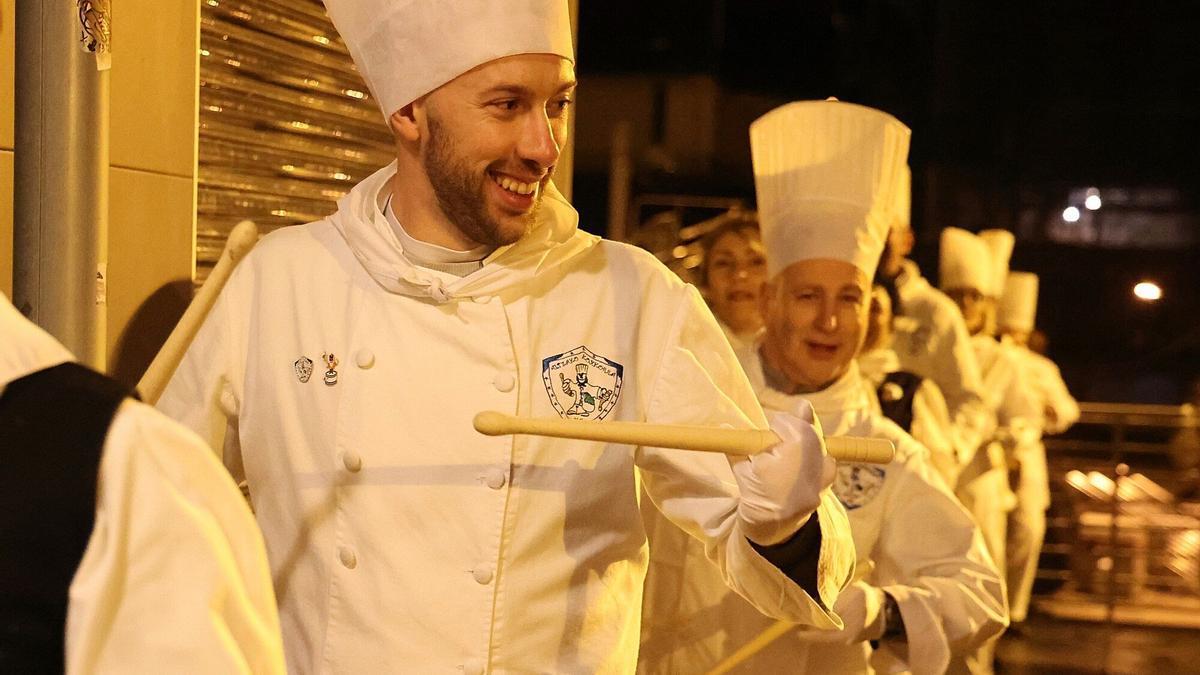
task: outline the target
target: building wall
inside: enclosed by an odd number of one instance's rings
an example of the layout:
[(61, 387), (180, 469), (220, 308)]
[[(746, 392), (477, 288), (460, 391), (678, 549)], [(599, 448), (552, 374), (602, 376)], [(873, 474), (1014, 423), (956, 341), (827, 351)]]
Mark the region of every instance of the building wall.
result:
[[(110, 366), (135, 312), (156, 290), (173, 280), (192, 280), (195, 203), (198, 32), (199, 6), (194, 0), (125, 0), (114, 4), (112, 68), (110, 72), (110, 214), (108, 270), (107, 349)], [(0, 291), (12, 294), (13, 221), (15, 0), (0, 0), (0, 233)]]
[[(161, 327), (129, 326), (136, 312), (154, 292), (172, 281), (191, 281), (194, 272), (193, 251), (196, 206), (195, 189), (197, 154), (199, 4), (194, 0), (124, 0), (113, 4), (111, 92), (110, 219), (108, 250), (108, 349), (110, 369), (120, 368), (132, 355), (120, 352), (123, 344), (140, 342), (132, 332), (161, 331)], [(146, 361), (149, 355), (134, 355), (138, 361)], [(172, 323), (178, 316), (161, 318)]]
[(11, 296), (12, 288), (12, 249), (14, 138), (14, 58), (15, 0), (0, 0), (0, 292)]

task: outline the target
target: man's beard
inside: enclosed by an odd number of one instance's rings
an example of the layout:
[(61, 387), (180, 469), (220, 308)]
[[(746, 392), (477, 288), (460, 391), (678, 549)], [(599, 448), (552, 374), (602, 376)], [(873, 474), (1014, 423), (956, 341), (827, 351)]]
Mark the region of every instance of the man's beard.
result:
[(422, 158), (423, 165), (433, 189), (440, 208), (449, 221), (470, 239), (481, 244), (498, 247), (514, 243), (531, 230), (542, 199), (542, 192), (540, 188), (534, 205), (522, 218), (524, 225), (519, 232), (506, 231), (501, 224), (489, 214), (485, 197), (483, 181), (492, 179), (487, 175), (475, 176), (460, 158), (454, 140), (434, 116), (428, 116), (429, 131), (429, 145)]

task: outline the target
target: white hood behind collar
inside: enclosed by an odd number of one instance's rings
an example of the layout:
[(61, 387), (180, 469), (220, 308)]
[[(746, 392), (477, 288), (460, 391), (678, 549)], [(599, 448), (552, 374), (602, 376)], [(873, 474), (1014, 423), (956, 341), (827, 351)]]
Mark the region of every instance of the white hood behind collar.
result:
[(431, 297), (440, 302), (499, 294), (506, 289), (516, 286), (583, 253), (598, 243), (600, 238), (578, 230), (578, 213), (549, 182), (532, 230), (515, 244), (500, 248), (487, 258), (481, 269), (465, 277), (448, 281), (445, 276), (416, 266), (403, 255), (403, 248), (379, 207), (376, 197), (395, 174), (397, 165), (394, 161), (357, 185), (338, 202), (338, 211), (328, 219), (341, 234), (360, 263), (377, 283), (389, 292), (410, 296)]
[(0, 395), (11, 381), (13, 381), (35, 372), (74, 360), (70, 352), (52, 337), (27, 319), (13, 306), (7, 296), (0, 292)]

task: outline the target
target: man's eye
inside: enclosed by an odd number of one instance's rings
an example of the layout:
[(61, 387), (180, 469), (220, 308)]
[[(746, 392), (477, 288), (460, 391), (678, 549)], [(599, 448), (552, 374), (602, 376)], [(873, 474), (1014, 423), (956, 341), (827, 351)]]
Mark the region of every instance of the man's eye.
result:
[(518, 100), (514, 99), (507, 99), (498, 101), (492, 103), (492, 105), (506, 112), (512, 112), (518, 110), (520, 104)]

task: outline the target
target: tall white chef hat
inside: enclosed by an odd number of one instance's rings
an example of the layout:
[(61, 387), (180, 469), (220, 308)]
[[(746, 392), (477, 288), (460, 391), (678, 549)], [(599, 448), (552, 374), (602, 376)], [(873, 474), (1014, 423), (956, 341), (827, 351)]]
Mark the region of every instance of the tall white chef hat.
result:
[(995, 275), (993, 269), (994, 264), (990, 249), (981, 237), (970, 232), (957, 228), (949, 227), (942, 230), (940, 242), (940, 259), (939, 280), (942, 289), (963, 288), (973, 288), (987, 295)]
[(328, 14), (345, 43), (356, 65), (378, 102), (385, 117), (477, 66), (507, 56), (531, 53), (553, 54), (574, 61), (574, 54), (568, 2), (561, 0), (324, 0)]
[(890, 200), (908, 156), (910, 129), (890, 115), (868, 107), (830, 100), (794, 102), (777, 108), (752, 123), (750, 133), (760, 223), (770, 276), (776, 275), (792, 263), (812, 259), (832, 259), (850, 262), (872, 279), (880, 258), (889, 227)]
[(911, 169), (906, 164), (901, 171), (893, 194), (890, 226), (911, 227)]
[(992, 256), (992, 278), (988, 287), (983, 290), (985, 295), (999, 299), (1003, 294), (1008, 273), (1010, 260), (1015, 243), (1015, 236), (1007, 230), (990, 229), (979, 232), (979, 236), (987, 246)]
[(1008, 276), (998, 312), (998, 325), (1002, 328), (1009, 328), (1027, 332), (1034, 330), (1038, 298), (1039, 280), (1037, 275), (1032, 273), (1013, 271)]

